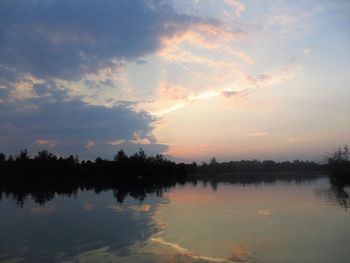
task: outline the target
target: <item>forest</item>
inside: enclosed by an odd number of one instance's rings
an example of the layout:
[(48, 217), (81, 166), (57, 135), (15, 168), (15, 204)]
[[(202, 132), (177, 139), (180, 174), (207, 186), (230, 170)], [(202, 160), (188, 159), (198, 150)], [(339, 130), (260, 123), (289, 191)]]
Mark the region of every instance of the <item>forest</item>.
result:
[[(218, 174), (241, 173), (258, 173), (297, 171), (324, 171), (329, 169), (329, 164), (298, 160), (278, 162), (271, 160), (246, 160), (223, 162), (219, 162), (213, 157), (209, 163), (203, 162), (199, 164), (195, 162), (189, 163), (176, 163), (167, 159), (161, 154), (154, 156), (147, 156), (141, 148), (136, 154), (128, 156), (122, 150), (117, 153), (112, 160), (103, 159), (98, 156), (94, 161), (88, 160), (82, 160), (81, 162), (77, 156), (59, 157), (46, 150), (39, 151), (35, 156), (30, 156), (26, 148), (14, 157), (0, 153), (0, 171), (3, 176), (14, 176), (18, 177), (29, 176), (43, 176), (47, 177), (56, 176), (60, 176), (64, 177), (71, 176), (96, 177), (111, 177), (120, 179), (140, 177), (184, 177), (195, 174), (209, 174), (213, 175)], [(337, 159), (333, 159), (328, 162), (339, 170), (342, 165)]]

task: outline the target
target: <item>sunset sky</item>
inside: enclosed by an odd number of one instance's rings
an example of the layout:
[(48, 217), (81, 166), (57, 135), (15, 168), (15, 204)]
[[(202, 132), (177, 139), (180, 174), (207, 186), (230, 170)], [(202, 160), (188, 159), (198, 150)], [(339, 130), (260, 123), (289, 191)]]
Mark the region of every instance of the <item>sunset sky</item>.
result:
[(149, 154), (161, 153), (176, 161), (206, 161), (215, 155), (219, 161), (247, 159), (266, 159), (285, 160), (302, 159), (319, 160), (326, 152), (350, 143), (350, 1), (334, 0), (287, 1), (231, 0), (73, 0), (1, 0), (0, 5), (0, 153), (13, 154), (26, 147), (32, 155), (42, 148), (59, 155), (77, 154), (82, 158), (111, 158), (122, 148), (130, 155), (141, 147)]

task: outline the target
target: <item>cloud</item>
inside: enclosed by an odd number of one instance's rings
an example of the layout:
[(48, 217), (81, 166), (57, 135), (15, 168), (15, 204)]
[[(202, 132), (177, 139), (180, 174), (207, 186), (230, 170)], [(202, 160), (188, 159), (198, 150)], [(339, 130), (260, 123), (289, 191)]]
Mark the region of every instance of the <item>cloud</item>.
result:
[(299, 141), (294, 137), (289, 137), (287, 140), (287, 142), (292, 143)]
[(81, 0), (71, 1), (67, 0), (51, 1), (19, 0), (4, 1), (0, 2), (0, 49), (1, 65), (15, 70), (22, 73), (30, 73), (40, 78), (52, 77), (66, 79), (78, 79), (82, 73), (94, 72), (101, 68), (108, 68), (123, 61), (136, 60), (142, 56), (153, 52), (161, 46), (161, 37), (171, 37), (176, 34), (187, 29), (191, 24), (202, 23), (202, 19), (187, 15), (178, 14), (169, 4), (161, 0), (116, 1), (106, 0), (97, 1), (91, 0)]
[[(35, 144), (42, 145), (44, 147), (48, 147), (50, 148), (55, 146), (58, 144), (55, 141), (42, 139), (39, 139), (35, 141)], [(89, 145), (89, 142), (88, 143)]]
[(147, 204), (142, 204), (144, 205), (133, 205), (128, 207), (129, 209), (137, 212), (148, 212), (150, 210), (151, 206)]
[(275, 85), (288, 80), (294, 79), (302, 70), (301, 66), (293, 63), (288, 64), (283, 70), (270, 74), (246, 75), (246, 80), (250, 82), (255, 88), (261, 88)]
[(272, 213), (271, 209), (259, 209), (256, 211), (260, 214), (258, 215), (264, 216), (268, 216)]
[(191, 96), (185, 97), (187, 98), (182, 99), (175, 104), (171, 106), (161, 110), (152, 112), (151, 114), (155, 116), (162, 116), (165, 114), (171, 113), (181, 109), (185, 107), (190, 104), (199, 100), (203, 100), (219, 96), (221, 94), (217, 91), (210, 91), (206, 92), (203, 92), (199, 94)]
[(163, 49), (164, 39), (170, 40), (187, 33), (193, 28), (207, 36), (221, 36), (228, 39), (236, 38), (236, 33), (221, 26), (220, 21), (181, 13), (168, 2), (161, 0), (137, 0), (133, 1), (117, 0), (78, 0), (74, 1), (63, 0), (38, 1), (34, 0), (0, 1), (0, 150), (10, 154), (26, 147), (31, 151), (47, 148), (55, 153), (64, 155), (79, 153), (83, 158), (110, 157), (119, 149), (123, 149), (130, 154), (142, 147), (147, 153), (165, 152), (169, 146), (157, 143), (152, 134), (154, 118), (144, 110), (135, 110), (136, 97), (123, 75), (128, 63), (134, 62), (138, 65), (148, 66), (144, 58)]
[[(316, 4), (312, 2), (307, 3), (295, 1), (291, 4), (286, 5), (286, 4), (282, 2), (278, 3), (271, 8), (266, 14), (261, 22), (264, 26), (264, 31), (273, 33), (276, 37), (276, 33), (283, 37), (285, 40), (293, 41), (301, 39), (311, 34), (315, 31), (315, 27), (318, 15), (322, 14), (324, 7), (325, 2), (321, 4)], [(325, 9), (330, 10), (333, 8), (329, 6)]]
[(110, 204), (112, 205), (108, 205), (108, 209), (109, 208), (115, 211), (120, 213), (124, 212), (124, 208), (120, 205), (114, 204)]
[(200, 255), (188, 249), (181, 246), (177, 243), (174, 243), (166, 241), (163, 238), (151, 237), (150, 240), (155, 243), (169, 247), (179, 253), (191, 258), (191, 259), (196, 260), (202, 260), (210, 262), (227, 263), (233, 262), (230, 259), (218, 258), (211, 257)]
[[(233, 64), (225, 61), (218, 61), (215, 59), (211, 59), (207, 56), (197, 55), (188, 50), (188, 46), (185, 45), (189, 43), (192, 47), (205, 49), (208, 51), (222, 53), (229, 57), (234, 56), (239, 58), (246, 63), (251, 64), (255, 63), (254, 59), (240, 49), (231, 47), (233, 42), (236, 42), (246, 36), (247, 32), (242, 29), (222, 21), (213, 20), (194, 24), (186, 30), (172, 36), (162, 36), (162, 47), (158, 53), (159, 56), (167, 60), (174, 62), (181, 62), (203, 64), (219, 67), (229, 66)], [(230, 46), (226, 43), (231, 43)]]
[(142, 59), (138, 59), (137, 61), (136, 59), (136, 64), (138, 65), (142, 65), (147, 64), (147, 61)]
[[(45, 148), (55, 153), (65, 155), (78, 153), (83, 157), (94, 158), (98, 155), (111, 158), (118, 150), (123, 148), (130, 152), (130, 150), (137, 151), (138, 148), (142, 147), (151, 154), (165, 151), (168, 147), (165, 145), (157, 144), (152, 134), (153, 124), (154, 119), (146, 112), (142, 111), (135, 112), (129, 104), (122, 104), (108, 108), (107, 107), (90, 105), (78, 100), (66, 100), (65, 93), (49, 96), (41, 97), (23, 101), (7, 101), (0, 104), (0, 143), (1, 151), (8, 153), (12, 153), (26, 147), (32, 151), (36, 151)], [(118, 139), (128, 141), (119, 145), (112, 145), (110, 142)], [(142, 142), (147, 140), (148, 144), (144, 148)]]
[(307, 48), (305, 48), (304, 47), (303, 52), (305, 56), (309, 56), (311, 53), (311, 49)]
[[(159, 49), (161, 45), (161, 38), (165, 36), (170, 37), (188, 28), (202, 19), (177, 13), (170, 5), (161, 0), (145, 1), (101, 0), (103, 1), (81, 0), (73, 1), (65, 0), (53, 1), (16, 0), (0, 2), (0, 150), (10, 154), (26, 147), (31, 151), (47, 148), (55, 153), (64, 155), (77, 153), (84, 158), (110, 157), (122, 148), (131, 153), (143, 147), (145, 151), (152, 154), (165, 151), (168, 146), (156, 143), (152, 133), (154, 119), (145, 111), (133, 109), (135, 103), (118, 101), (110, 96), (111, 102), (99, 103), (96, 93), (106, 93), (107, 98), (111, 93), (103, 91), (103, 87), (118, 88), (117, 84), (119, 72), (130, 60), (142, 65), (146, 62), (142, 57)], [(116, 141), (121, 143), (112, 145)], [(109, 107), (95, 105), (108, 105)]]
[(232, 243), (231, 246), (231, 248), (233, 252), (230, 258), (231, 262), (248, 262), (251, 261), (247, 259), (248, 254), (248, 250), (247, 246), (243, 243)]
[(236, 17), (240, 17), (240, 14), (245, 11), (245, 7), (240, 1), (236, 0), (225, 0), (225, 3), (230, 6), (232, 6), (235, 10), (235, 14), (238, 16)]
[[(262, 88), (277, 84), (281, 83), (280, 82), (294, 78), (295, 73), (289, 70), (273, 75), (262, 75), (253, 76), (249, 75), (245, 76), (245, 79), (252, 87), (239, 90), (233, 90), (232, 88), (228, 87), (214, 89), (210, 89), (206, 91), (193, 95), (189, 95), (185, 96), (185, 92), (182, 93), (182, 96), (176, 96), (177, 92), (175, 88), (175, 96), (170, 96), (169, 94), (165, 93), (160, 90), (160, 96), (159, 100), (163, 99), (166, 104), (164, 105), (159, 109), (151, 111), (150, 114), (157, 117), (161, 117), (167, 114), (172, 113), (184, 108), (192, 103), (197, 102), (195, 101), (205, 100), (221, 96), (230, 99), (240, 98), (244, 98), (250, 95), (255, 92), (258, 88)], [(257, 133), (253, 133), (246, 136), (259, 136), (266, 135), (268, 134)], [(168, 87), (167, 90), (171, 90)], [(171, 104), (170, 106), (167, 104)]]
[(52, 206), (48, 205), (44, 207), (35, 207), (31, 208), (31, 212), (33, 213), (48, 214), (54, 213), (57, 209), (56, 207), (51, 205)]
[(269, 135), (269, 133), (267, 132), (252, 132), (254, 133), (250, 133), (245, 136), (252, 137), (260, 137)]
[(94, 210), (95, 206), (93, 203), (89, 202), (85, 202), (83, 206), (84, 211), (85, 211), (89, 212)]
[(93, 141), (87, 141), (87, 142), (85, 146), (86, 149), (90, 149), (94, 147), (95, 146), (95, 142)]
[(234, 96), (235, 96), (239, 93), (236, 91), (227, 91), (225, 90), (221, 92), (222, 95), (228, 98)]
[(119, 139), (109, 142), (111, 145), (119, 145), (125, 142), (126, 141), (122, 139)]

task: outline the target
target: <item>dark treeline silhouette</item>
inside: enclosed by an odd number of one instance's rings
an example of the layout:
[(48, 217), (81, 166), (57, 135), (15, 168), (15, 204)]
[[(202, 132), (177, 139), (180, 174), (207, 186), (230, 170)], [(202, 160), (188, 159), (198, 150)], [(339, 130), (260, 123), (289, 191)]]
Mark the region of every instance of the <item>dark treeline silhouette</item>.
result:
[(112, 177), (115, 179), (133, 179), (141, 176), (146, 177), (158, 177), (156, 176), (170, 177), (174, 176), (179, 177), (186, 175), (188, 171), (185, 164), (177, 164), (166, 159), (161, 155), (151, 156), (147, 156), (141, 148), (135, 155), (127, 156), (122, 150), (117, 153), (112, 161), (103, 159), (98, 157), (94, 162), (89, 160), (80, 162), (77, 156), (70, 156), (67, 158), (59, 157), (45, 150), (39, 151), (37, 155), (32, 158), (29, 156), (27, 150), (23, 150), (14, 158), (10, 155), (7, 159), (4, 154), (0, 153), (0, 170), (2, 175), (8, 177), (24, 178), (33, 177), (68, 177), (72, 179), (82, 176), (87, 177), (101, 178)]
[(308, 161), (295, 160), (292, 162), (288, 161), (278, 162), (271, 160), (266, 160), (262, 161), (256, 160), (249, 160), (233, 161), (218, 163), (213, 156), (209, 164), (205, 163), (197, 167), (196, 171), (200, 173), (207, 174), (212, 174), (233, 173), (240, 172), (238, 173), (246, 172), (250, 173), (263, 172), (270, 172), (293, 171), (317, 171), (326, 170), (326, 165)]
[(75, 176), (94, 177), (98, 178), (113, 177), (114, 179), (123, 180), (133, 179), (139, 177), (161, 177), (165, 179), (172, 177), (185, 177), (189, 174), (210, 174), (212, 175), (230, 173), (243, 173), (269, 172), (292, 171), (319, 171), (327, 169), (326, 165), (308, 161), (302, 161), (296, 160), (292, 162), (287, 161), (281, 162), (277, 162), (270, 160), (265, 161), (251, 160), (234, 161), (218, 163), (214, 157), (208, 164), (204, 162), (199, 165), (194, 162), (190, 164), (181, 163), (177, 163), (167, 160), (163, 155), (147, 156), (141, 148), (140, 151), (128, 157), (123, 151), (119, 151), (115, 156), (113, 160), (108, 160), (97, 157), (95, 161), (79, 161), (78, 157), (70, 156), (66, 158), (60, 157), (48, 152), (47, 150), (39, 151), (36, 156), (30, 157), (27, 150), (23, 150), (14, 158), (10, 155), (7, 159), (4, 154), (0, 153), (0, 171), (3, 176), (9, 176), (19, 178), (29, 177), (33, 176), (50, 177), (57, 176), (73, 178)]

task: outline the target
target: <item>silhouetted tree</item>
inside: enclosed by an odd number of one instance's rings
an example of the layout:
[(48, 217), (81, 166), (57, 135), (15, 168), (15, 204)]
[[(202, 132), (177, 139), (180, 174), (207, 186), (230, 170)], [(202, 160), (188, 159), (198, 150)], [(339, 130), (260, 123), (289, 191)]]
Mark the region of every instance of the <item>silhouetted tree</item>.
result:
[(126, 161), (128, 158), (128, 157), (123, 150), (120, 150), (114, 157), (114, 161), (118, 162), (122, 162), (121, 163)]
[(57, 160), (57, 157), (51, 153), (48, 152), (48, 150), (41, 150), (43, 151), (39, 151), (37, 155), (34, 159), (40, 161), (52, 161)]
[(25, 150), (21, 150), (20, 152), (16, 157), (16, 161), (25, 161), (29, 159), (29, 157), (27, 149), (23, 149)]
[(346, 144), (343, 148), (343, 149), (339, 147), (337, 151), (334, 152), (334, 153), (327, 157), (327, 163), (331, 171), (333, 176), (341, 176), (341, 179), (350, 182), (350, 161), (349, 157), (350, 157), (349, 149), (347, 145)]
[(2, 163), (6, 161), (6, 155), (4, 153), (0, 153), (0, 162)]
[(14, 160), (13, 156), (11, 155), (9, 156), (7, 161), (10, 163), (12, 163)]
[(79, 157), (80, 156), (76, 155), (74, 157), (74, 164), (79, 164)]
[(213, 166), (217, 164), (218, 163), (215, 157), (212, 157), (211, 162), (210, 160), (210, 165), (214, 165)]

